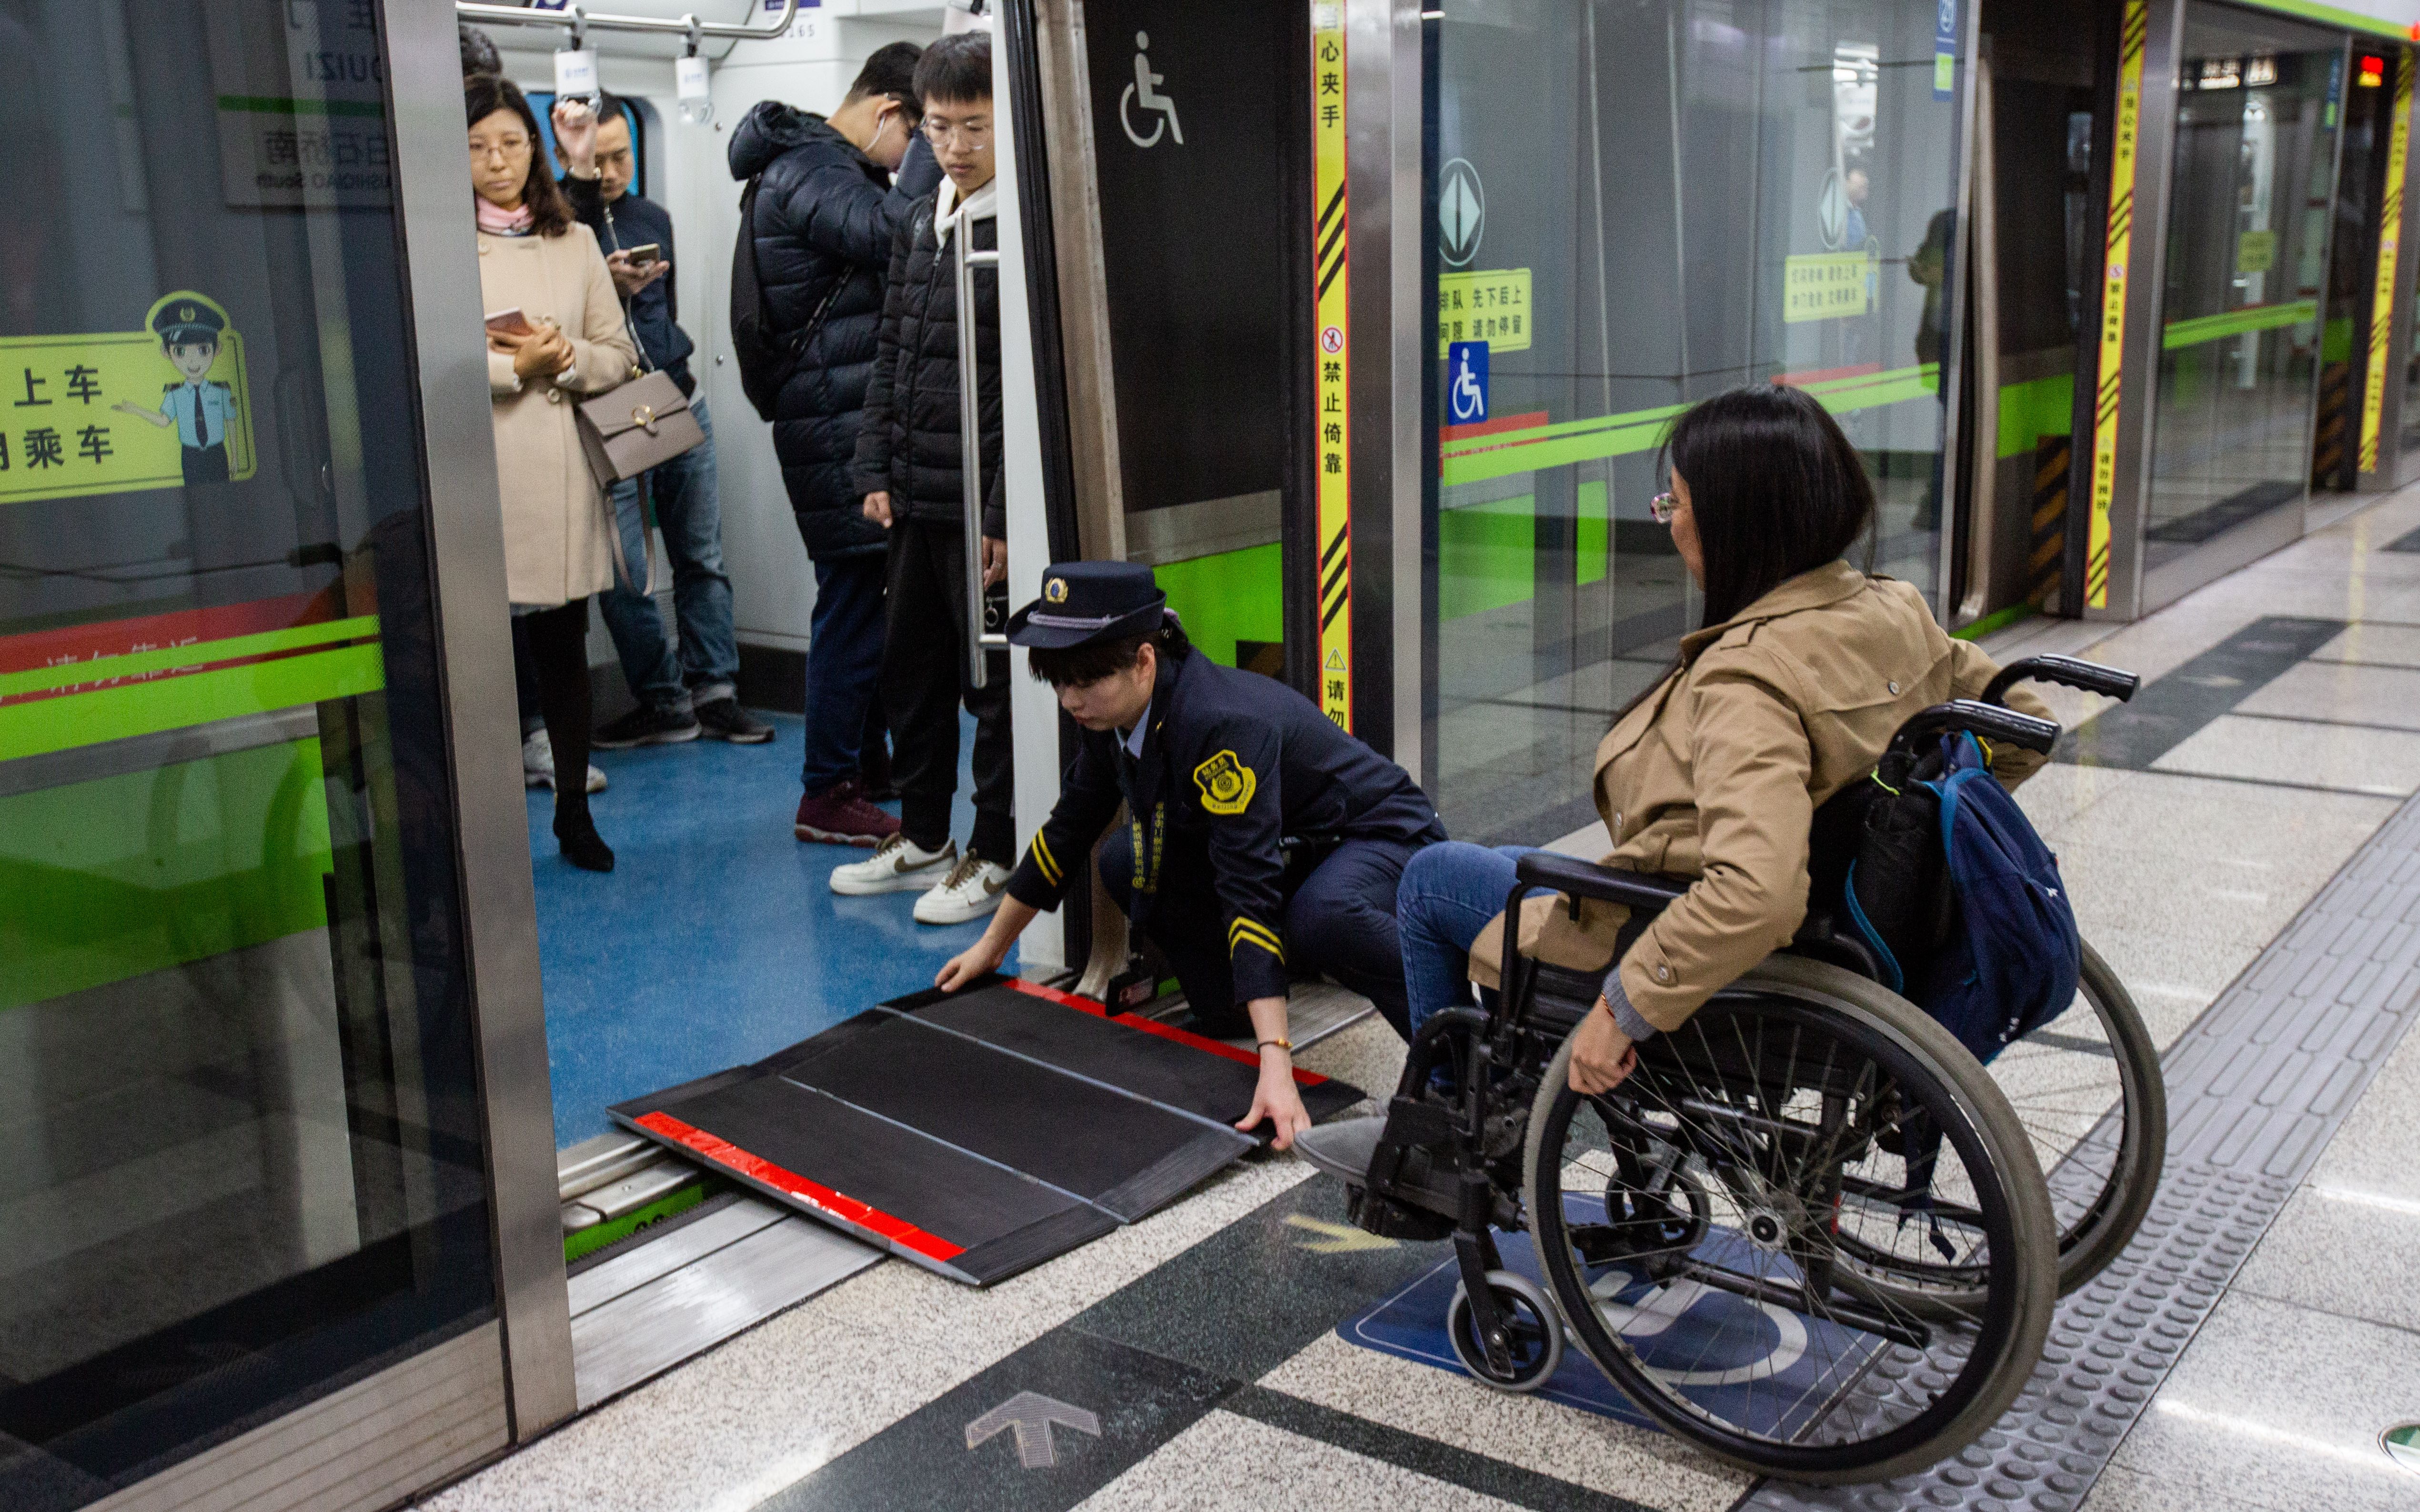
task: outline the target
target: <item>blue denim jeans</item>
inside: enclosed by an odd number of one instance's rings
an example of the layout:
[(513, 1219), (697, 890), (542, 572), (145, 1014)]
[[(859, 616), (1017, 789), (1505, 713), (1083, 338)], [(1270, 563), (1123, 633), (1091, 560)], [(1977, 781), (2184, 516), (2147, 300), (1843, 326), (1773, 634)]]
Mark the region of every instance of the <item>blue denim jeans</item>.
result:
[(1422, 1021), (1440, 1009), (1471, 1004), (1467, 954), (1486, 925), (1499, 913), (1515, 881), (1518, 859), (1538, 848), (1512, 846), (1490, 849), (1465, 842), (1447, 842), (1421, 849), (1405, 865), (1397, 894), (1397, 918), (1408, 995), (1410, 1026), (1415, 1035)]
[[(713, 431), (702, 393), (691, 397), (690, 409), (706, 435), (705, 444), (646, 474), (672, 571), (680, 646), (675, 656), (657, 602), (623, 580), (599, 597), (600, 610), (634, 696), (650, 708), (683, 708), (734, 694), (738, 663), (731, 585), (722, 562)], [(646, 572), (645, 533), (638, 479), (617, 484), (611, 493), (629, 573), (643, 579)]]
[(879, 552), (814, 561), (817, 593), (812, 612), (810, 643), (806, 658), (805, 741), (802, 784), (807, 794), (820, 794), (859, 771), (869, 709), (876, 693), (883, 655), (887, 556)]

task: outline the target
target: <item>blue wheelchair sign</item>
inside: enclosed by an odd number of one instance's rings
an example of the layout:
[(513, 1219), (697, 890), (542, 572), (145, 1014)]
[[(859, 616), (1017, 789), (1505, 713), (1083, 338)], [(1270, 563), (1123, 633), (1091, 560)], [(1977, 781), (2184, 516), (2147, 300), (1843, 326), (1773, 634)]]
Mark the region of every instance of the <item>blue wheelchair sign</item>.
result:
[(1449, 425), (1466, 425), (1487, 420), (1489, 413), (1489, 342), (1452, 342), (1449, 349)]

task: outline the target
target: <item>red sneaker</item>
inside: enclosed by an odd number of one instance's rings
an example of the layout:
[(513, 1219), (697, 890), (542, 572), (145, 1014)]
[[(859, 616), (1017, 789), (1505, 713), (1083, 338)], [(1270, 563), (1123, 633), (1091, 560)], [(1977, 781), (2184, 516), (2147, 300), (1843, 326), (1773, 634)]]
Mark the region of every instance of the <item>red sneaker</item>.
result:
[(823, 793), (803, 796), (795, 817), (794, 831), (799, 840), (873, 849), (900, 830), (900, 820), (863, 799), (855, 779), (845, 780)]

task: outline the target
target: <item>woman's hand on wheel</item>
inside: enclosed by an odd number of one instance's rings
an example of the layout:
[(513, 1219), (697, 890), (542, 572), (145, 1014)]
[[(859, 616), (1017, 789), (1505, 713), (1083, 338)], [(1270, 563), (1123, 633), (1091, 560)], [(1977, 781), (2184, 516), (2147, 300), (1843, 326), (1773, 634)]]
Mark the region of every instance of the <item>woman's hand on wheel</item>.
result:
[(1572, 1090), (1585, 1096), (1600, 1095), (1615, 1089), (1636, 1068), (1637, 1056), (1634, 1042), (1620, 1027), (1602, 996), (1573, 1035), (1568, 1080)]
[(1262, 1051), (1261, 1069), (1254, 1098), (1248, 1115), (1233, 1127), (1249, 1132), (1265, 1117), (1270, 1120), (1273, 1134), (1272, 1148), (1282, 1151), (1290, 1148), (1296, 1135), (1311, 1128), (1312, 1122), (1302, 1101), (1294, 1077), (1290, 1056), (1271, 1046)]

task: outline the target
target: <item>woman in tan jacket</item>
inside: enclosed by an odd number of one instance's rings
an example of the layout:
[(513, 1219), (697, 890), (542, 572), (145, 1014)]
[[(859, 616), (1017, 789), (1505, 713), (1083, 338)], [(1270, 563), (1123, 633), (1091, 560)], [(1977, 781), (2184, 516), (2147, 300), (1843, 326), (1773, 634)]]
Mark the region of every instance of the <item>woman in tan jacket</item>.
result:
[[(1608, 1091), (1630, 1072), (1637, 1040), (1676, 1028), (1710, 997), (1792, 939), (1807, 910), (1809, 830), (1816, 807), (1870, 769), (1902, 722), (1929, 705), (1980, 694), (1998, 668), (1972, 644), (1949, 639), (1910, 585), (1860, 572), (1840, 558), (1868, 531), (1875, 498), (1859, 456), (1821, 404), (1799, 389), (1756, 384), (1705, 400), (1682, 416), (1666, 443), (1671, 488), (1652, 507), (1704, 596), (1703, 628), (1683, 636), (1675, 666), (1621, 714), (1596, 752), (1592, 797), (1614, 844), (1605, 865), (1698, 880), (1616, 956), (1627, 915), (1620, 907), (1584, 900), (1576, 921), (1559, 896), (1535, 896), (1523, 908), (1523, 951), (1575, 970), (1606, 973), (1603, 992), (1575, 1035), (1570, 1081), (1584, 1095)], [(1448, 843), (1424, 849), (1406, 865), (1397, 898), (1412, 1023), (1497, 984), (1505, 902), (1525, 848)], [(1365, 1170), (1382, 1119), (1313, 1129), (1296, 1143), (1310, 1160), (1353, 1181)], [(2041, 758), (2011, 750), (1994, 762), (2002, 781), (2020, 781)], [(2009, 701), (2027, 712), (2046, 716), (2046, 708), (2020, 690)]]
[(586, 870), (611, 871), (615, 858), (593, 827), (585, 787), (592, 711), (585, 653), (588, 597), (612, 585), (614, 569), (605, 502), (585, 461), (573, 413), (579, 398), (617, 386), (634, 374), (636, 358), (613, 285), (591, 230), (580, 223), (537, 155), (537, 120), (517, 86), (490, 73), (467, 77), (465, 94), (484, 307), (492, 317), (518, 310), (523, 320), (518, 329), (489, 328), (489, 370), (502, 502), (507, 590), (531, 647), (544, 719), (558, 772), (553, 829), (564, 857)]

